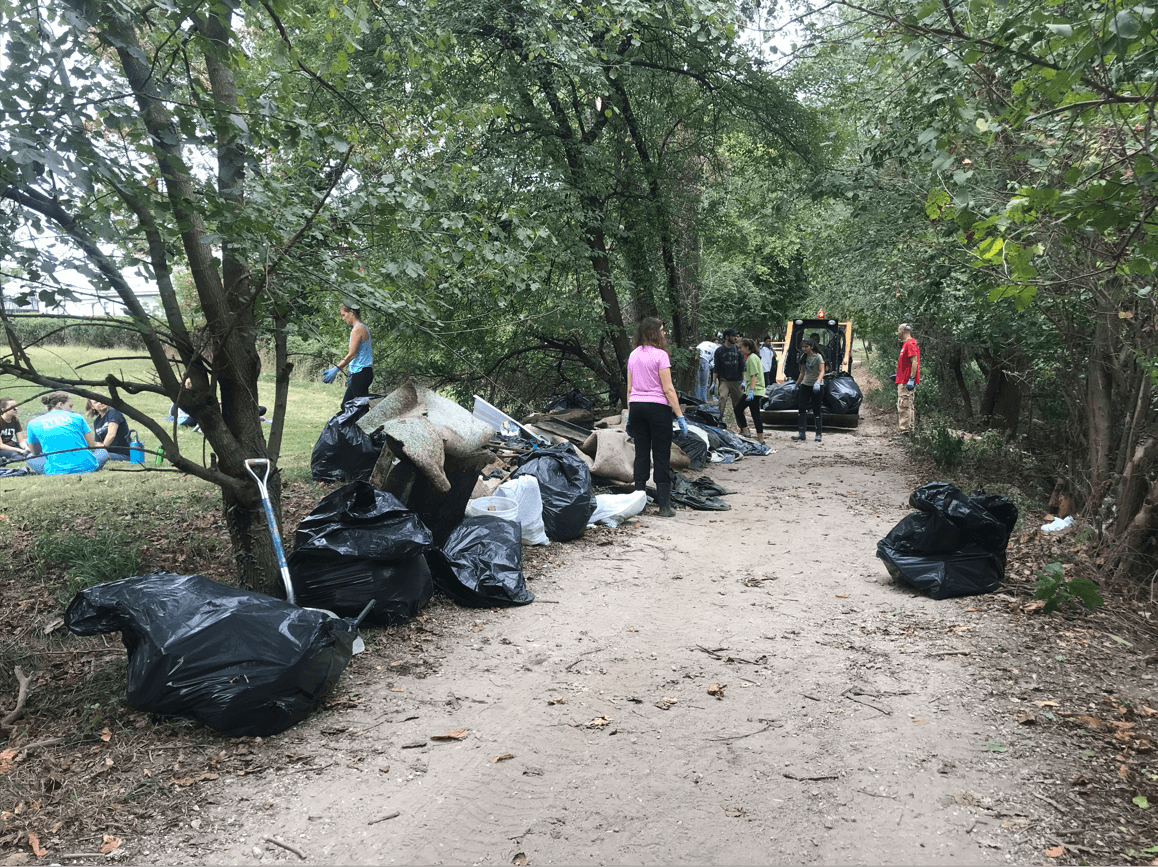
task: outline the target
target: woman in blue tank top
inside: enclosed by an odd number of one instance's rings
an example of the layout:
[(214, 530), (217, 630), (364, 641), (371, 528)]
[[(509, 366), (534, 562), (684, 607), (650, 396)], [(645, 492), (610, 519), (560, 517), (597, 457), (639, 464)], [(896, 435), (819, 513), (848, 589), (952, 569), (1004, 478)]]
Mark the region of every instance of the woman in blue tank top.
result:
[(348, 364), (348, 378), (346, 390), (342, 401), (343, 405), (353, 398), (369, 395), (373, 377), (373, 366), (371, 336), (366, 325), (361, 321), (360, 309), (341, 304), (340, 311), (343, 321), (351, 327), (348, 352), (345, 357), (324, 373), (323, 382), (332, 382), (338, 371)]

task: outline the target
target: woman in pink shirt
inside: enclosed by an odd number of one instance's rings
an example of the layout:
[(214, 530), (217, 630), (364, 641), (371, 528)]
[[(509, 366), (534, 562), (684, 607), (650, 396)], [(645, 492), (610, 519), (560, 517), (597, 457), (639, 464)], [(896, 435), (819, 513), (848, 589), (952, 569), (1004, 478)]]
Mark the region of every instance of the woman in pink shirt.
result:
[(648, 317), (640, 322), (634, 337), (635, 348), (628, 359), (628, 391), (629, 413), (627, 432), (634, 442), (635, 454), (633, 471), (635, 490), (644, 490), (654, 462), (654, 473), (660, 517), (672, 517), (670, 456), (673, 412), (683, 434), (688, 430), (671, 378), (670, 359), (664, 326), (658, 318)]

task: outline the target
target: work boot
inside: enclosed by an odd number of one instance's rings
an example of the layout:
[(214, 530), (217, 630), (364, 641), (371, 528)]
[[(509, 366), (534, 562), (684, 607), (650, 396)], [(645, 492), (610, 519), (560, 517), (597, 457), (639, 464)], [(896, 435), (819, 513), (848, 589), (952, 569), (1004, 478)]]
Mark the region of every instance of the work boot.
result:
[(656, 487), (657, 491), (657, 496), (656, 500), (659, 507), (659, 517), (671, 517), (675, 516), (675, 512), (671, 504), (671, 483), (657, 483)]
[(793, 440), (798, 441), (804, 441), (806, 438), (807, 423), (806, 416), (802, 415), (800, 416), (798, 433), (790, 438)]
[(816, 430), (815, 435), (815, 442), (819, 443), (822, 442), (822, 416), (816, 415), (815, 426)]

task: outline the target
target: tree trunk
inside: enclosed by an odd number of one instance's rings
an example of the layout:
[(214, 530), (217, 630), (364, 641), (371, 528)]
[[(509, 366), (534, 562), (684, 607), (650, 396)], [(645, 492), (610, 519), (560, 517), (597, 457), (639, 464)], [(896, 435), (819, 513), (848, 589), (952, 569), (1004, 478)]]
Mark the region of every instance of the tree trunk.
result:
[(990, 368), (990, 372), (981, 406), (981, 414), (988, 429), (1002, 430), (1011, 436), (1016, 434), (1019, 421), (1021, 398), (1020, 385), (1013, 375), (1008, 361), (996, 359)]
[(1111, 366), (1113, 357), (1111, 332), (1107, 313), (1099, 311), (1096, 317), (1094, 338), (1090, 351), (1087, 369), (1085, 409), (1087, 413), (1089, 486), (1091, 493), (1089, 508), (1095, 510), (1099, 508), (1108, 488), (1111, 452), (1112, 382)]
[(963, 374), (963, 352), (960, 345), (956, 345), (953, 354), (951, 363), (953, 376), (961, 401), (961, 406), (966, 420), (973, 421), (974, 417), (970, 393)]

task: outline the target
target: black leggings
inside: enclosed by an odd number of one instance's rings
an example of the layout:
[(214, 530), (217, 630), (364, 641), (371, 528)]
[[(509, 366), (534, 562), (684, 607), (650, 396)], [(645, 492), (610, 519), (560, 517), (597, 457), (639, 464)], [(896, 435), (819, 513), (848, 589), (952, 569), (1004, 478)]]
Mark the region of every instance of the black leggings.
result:
[(359, 371), (349, 375), (345, 392), (342, 401), (343, 405), (353, 398), (357, 397), (368, 396), (373, 379), (373, 367), (366, 367)]
[(810, 404), (818, 424), (821, 418), (822, 408), (823, 383), (821, 389), (814, 391), (812, 386), (801, 385), (798, 389), (798, 403), (799, 419), (802, 429), (806, 422), (807, 414)]
[(654, 477), (657, 484), (667, 484), (671, 482), (670, 459), (672, 436), (672, 411), (667, 403), (633, 402), (629, 404), (628, 434), (634, 440), (635, 452), (633, 475), (636, 490), (641, 490), (645, 487), (654, 462)]
[(745, 398), (736, 410), (737, 418), (743, 428), (747, 426), (744, 414), (745, 409), (750, 410), (756, 434), (759, 435), (763, 433), (763, 426), (760, 405), (763, 399), (763, 395), (754, 395), (752, 399)]

